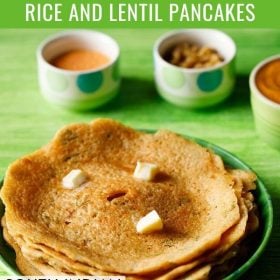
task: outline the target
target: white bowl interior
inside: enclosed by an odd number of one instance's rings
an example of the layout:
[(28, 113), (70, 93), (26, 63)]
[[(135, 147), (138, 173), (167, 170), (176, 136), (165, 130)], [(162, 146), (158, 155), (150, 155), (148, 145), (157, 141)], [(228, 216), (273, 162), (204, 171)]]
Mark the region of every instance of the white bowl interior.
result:
[(97, 51), (105, 55), (112, 61), (116, 60), (119, 54), (119, 47), (117, 43), (110, 37), (102, 33), (93, 31), (73, 31), (59, 34), (49, 39), (42, 44), (41, 50), (41, 54), (44, 60), (48, 62), (52, 60), (56, 57), (64, 53), (74, 50), (83, 49)]
[(202, 46), (206, 46), (214, 49), (218, 51), (220, 55), (224, 58), (224, 63), (226, 63), (233, 59), (235, 55), (236, 51), (236, 47), (234, 42), (229, 36), (222, 32), (217, 30), (211, 29), (188, 29), (172, 32), (159, 39), (158, 48), (158, 52), (162, 58), (163, 58), (168, 51), (173, 47), (179, 43), (186, 42), (197, 45)]

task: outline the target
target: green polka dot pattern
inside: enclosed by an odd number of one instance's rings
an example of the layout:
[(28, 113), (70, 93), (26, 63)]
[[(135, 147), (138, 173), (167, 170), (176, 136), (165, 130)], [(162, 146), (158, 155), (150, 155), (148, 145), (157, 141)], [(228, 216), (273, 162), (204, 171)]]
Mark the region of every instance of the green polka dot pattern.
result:
[(205, 72), (199, 75), (197, 80), (197, 84), (200, 89), (205, 92), (211, 92), (218, 88), (219, 87), (221, 83), (223, 78), (223, 73), (221, 69), (209, 72)]
[(91, 94), (97, 91), (102, 85), (103, 81), (103, 77), (102, 72), (94, 72), (96, 73), (83, 74), (78, 76), (77, 81), (77, 85), (80, 90), (84, 93), (87, 94)]
[(178, 70), (174, 68), (166, 67), (162, 69), (163, 73), (162, 72), (163, 76), (165, 82), (169, 87), (177, 89), (183, 87), (185, 83), (185, 79), (183, 74)]
[(62, 92), (63, 91), (67, 89), (68, 85), (68, 81), (66, 77), (63, 74), (54, 72), (52, 71), (48, 71), (46, 75), (47, 76), (47, 80), (50, 88), (56, 91)]

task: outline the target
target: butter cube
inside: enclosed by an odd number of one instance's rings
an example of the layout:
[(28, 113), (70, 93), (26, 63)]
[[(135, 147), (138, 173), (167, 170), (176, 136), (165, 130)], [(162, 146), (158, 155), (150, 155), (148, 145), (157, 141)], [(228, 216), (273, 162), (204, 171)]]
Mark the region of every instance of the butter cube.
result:
[(157, 212), (154, 210), (152, 211), (142, 218), (140, 219), (136, 226), (136, 229), (138, 233), (145, 234), (150, 233), (156, 231), (162, 230), (163, 226), (162, 220), (161, 219)]
[(86, 180), (86, 175), (82, 170), (78, 169), (74, 169), (63, 178), (62, 183), (63, 187), (67, 189), (73, 189), (81, 186)]
[(147, 163), (138, 161), (135, 169), (133, 174), (134, 178), (146, 181), (150, 181), (154, 179), (155, 176), (158, 172), (158, 166), (155, 164), (151, 163)]

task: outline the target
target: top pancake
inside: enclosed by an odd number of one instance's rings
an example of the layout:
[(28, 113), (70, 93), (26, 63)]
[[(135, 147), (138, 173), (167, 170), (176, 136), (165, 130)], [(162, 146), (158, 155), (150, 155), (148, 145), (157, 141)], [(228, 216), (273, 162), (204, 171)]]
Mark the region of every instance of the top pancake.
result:
[[(240, 216), (237, 198), (232, 187), (233, 179), (210, 151), (171, 132), (161, 131), (153, 135), (138, 132), (111, 120), (98, 119), (89, 125), (83, 124), (70, 125), (60, 130), (50, 144), (34, 153), (17, 161), (8, 168), (1, 194), (6, 210), (6, 218), (9, 223), (9, 231), (18, 236), (23, 235), (32, 242), (44, 244), (78, 261), (86, 263), (98, 269), (125, 274), (142, 274), (170, 268), (175, 264), (186, 263), (217, 245), (223, 233), (239, 221)], [(164, 222), (164, 231), (145, 235), (136, 233), (136, 224), (139, 219), (155, 208)], [(160, 173), (153, 182), (145, 182), (134, 179), (132, 174), (138, 160), (146, 162), (155, 163), (159, 166)], [(62, 178), (72, 170), (77, 168), (82, 169), (88, 175), (88, 180), (82, 187), (72, 190), (65, 190), (61, 184)]]

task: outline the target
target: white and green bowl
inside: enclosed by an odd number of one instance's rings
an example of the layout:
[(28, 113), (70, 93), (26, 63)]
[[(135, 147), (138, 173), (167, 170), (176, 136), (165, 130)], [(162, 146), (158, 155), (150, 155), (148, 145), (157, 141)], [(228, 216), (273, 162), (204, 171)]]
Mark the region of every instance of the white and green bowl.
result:
[(264, 96), (257, 86), (256, 83), (256, 76), (259, 70), (265, 65), (270, 62), (280, 58), (280, 54), (268, 58), (260, 62), (251, 72), (249, 81), (251, 93), (251, 103), (253, 111), (256, 129), (260, 138), (273, 147), (280, 150), (280, 104), (273, 101)]
[[(50, 102), (65, 108), (77, 110), (86, 110), (100, 106), (112, 99), (118, 92), (120, 83), (119, 64), (119, 56), (120, 52), (119, 47), (115, 40), (103, 33), (89, 30), (77, 30), (73, 31), (63, 32), (46, 39), (38, 48), (37, 54), (39, 81), (41, 92), (46, 99)], [(109, 62), (103, 66), (92, 70), (76, 71), (60, 69), (50, 64), (50, 61), (56, 57), (66, 52), (78, 49), (84, 49), (97, 51), (102, 53), (109, 58)]]
[[(236, 52), (236, 47), (234, 41), (226, 34), (218, 30), (212, 29), (186, 29), (168, 33), (159, 38), (154, 47), (154, 67), (156, 86), (159, 93), (163, 98), (172, 103), (179, 106), (191, 108), (199, 108), (206, 107), (217, 104), (225, 99), (231, 94), (235, 80), (235, 70), (234, 63)], [(198, 45), (212, 48), (218, 51), (220, 55), (224, 58), (223, 62), (213, 67), (197, 69), (191, 69), (179, 67), (168, 63), (163, 57), (174, 46), (183, 42), (187, 42)]]

